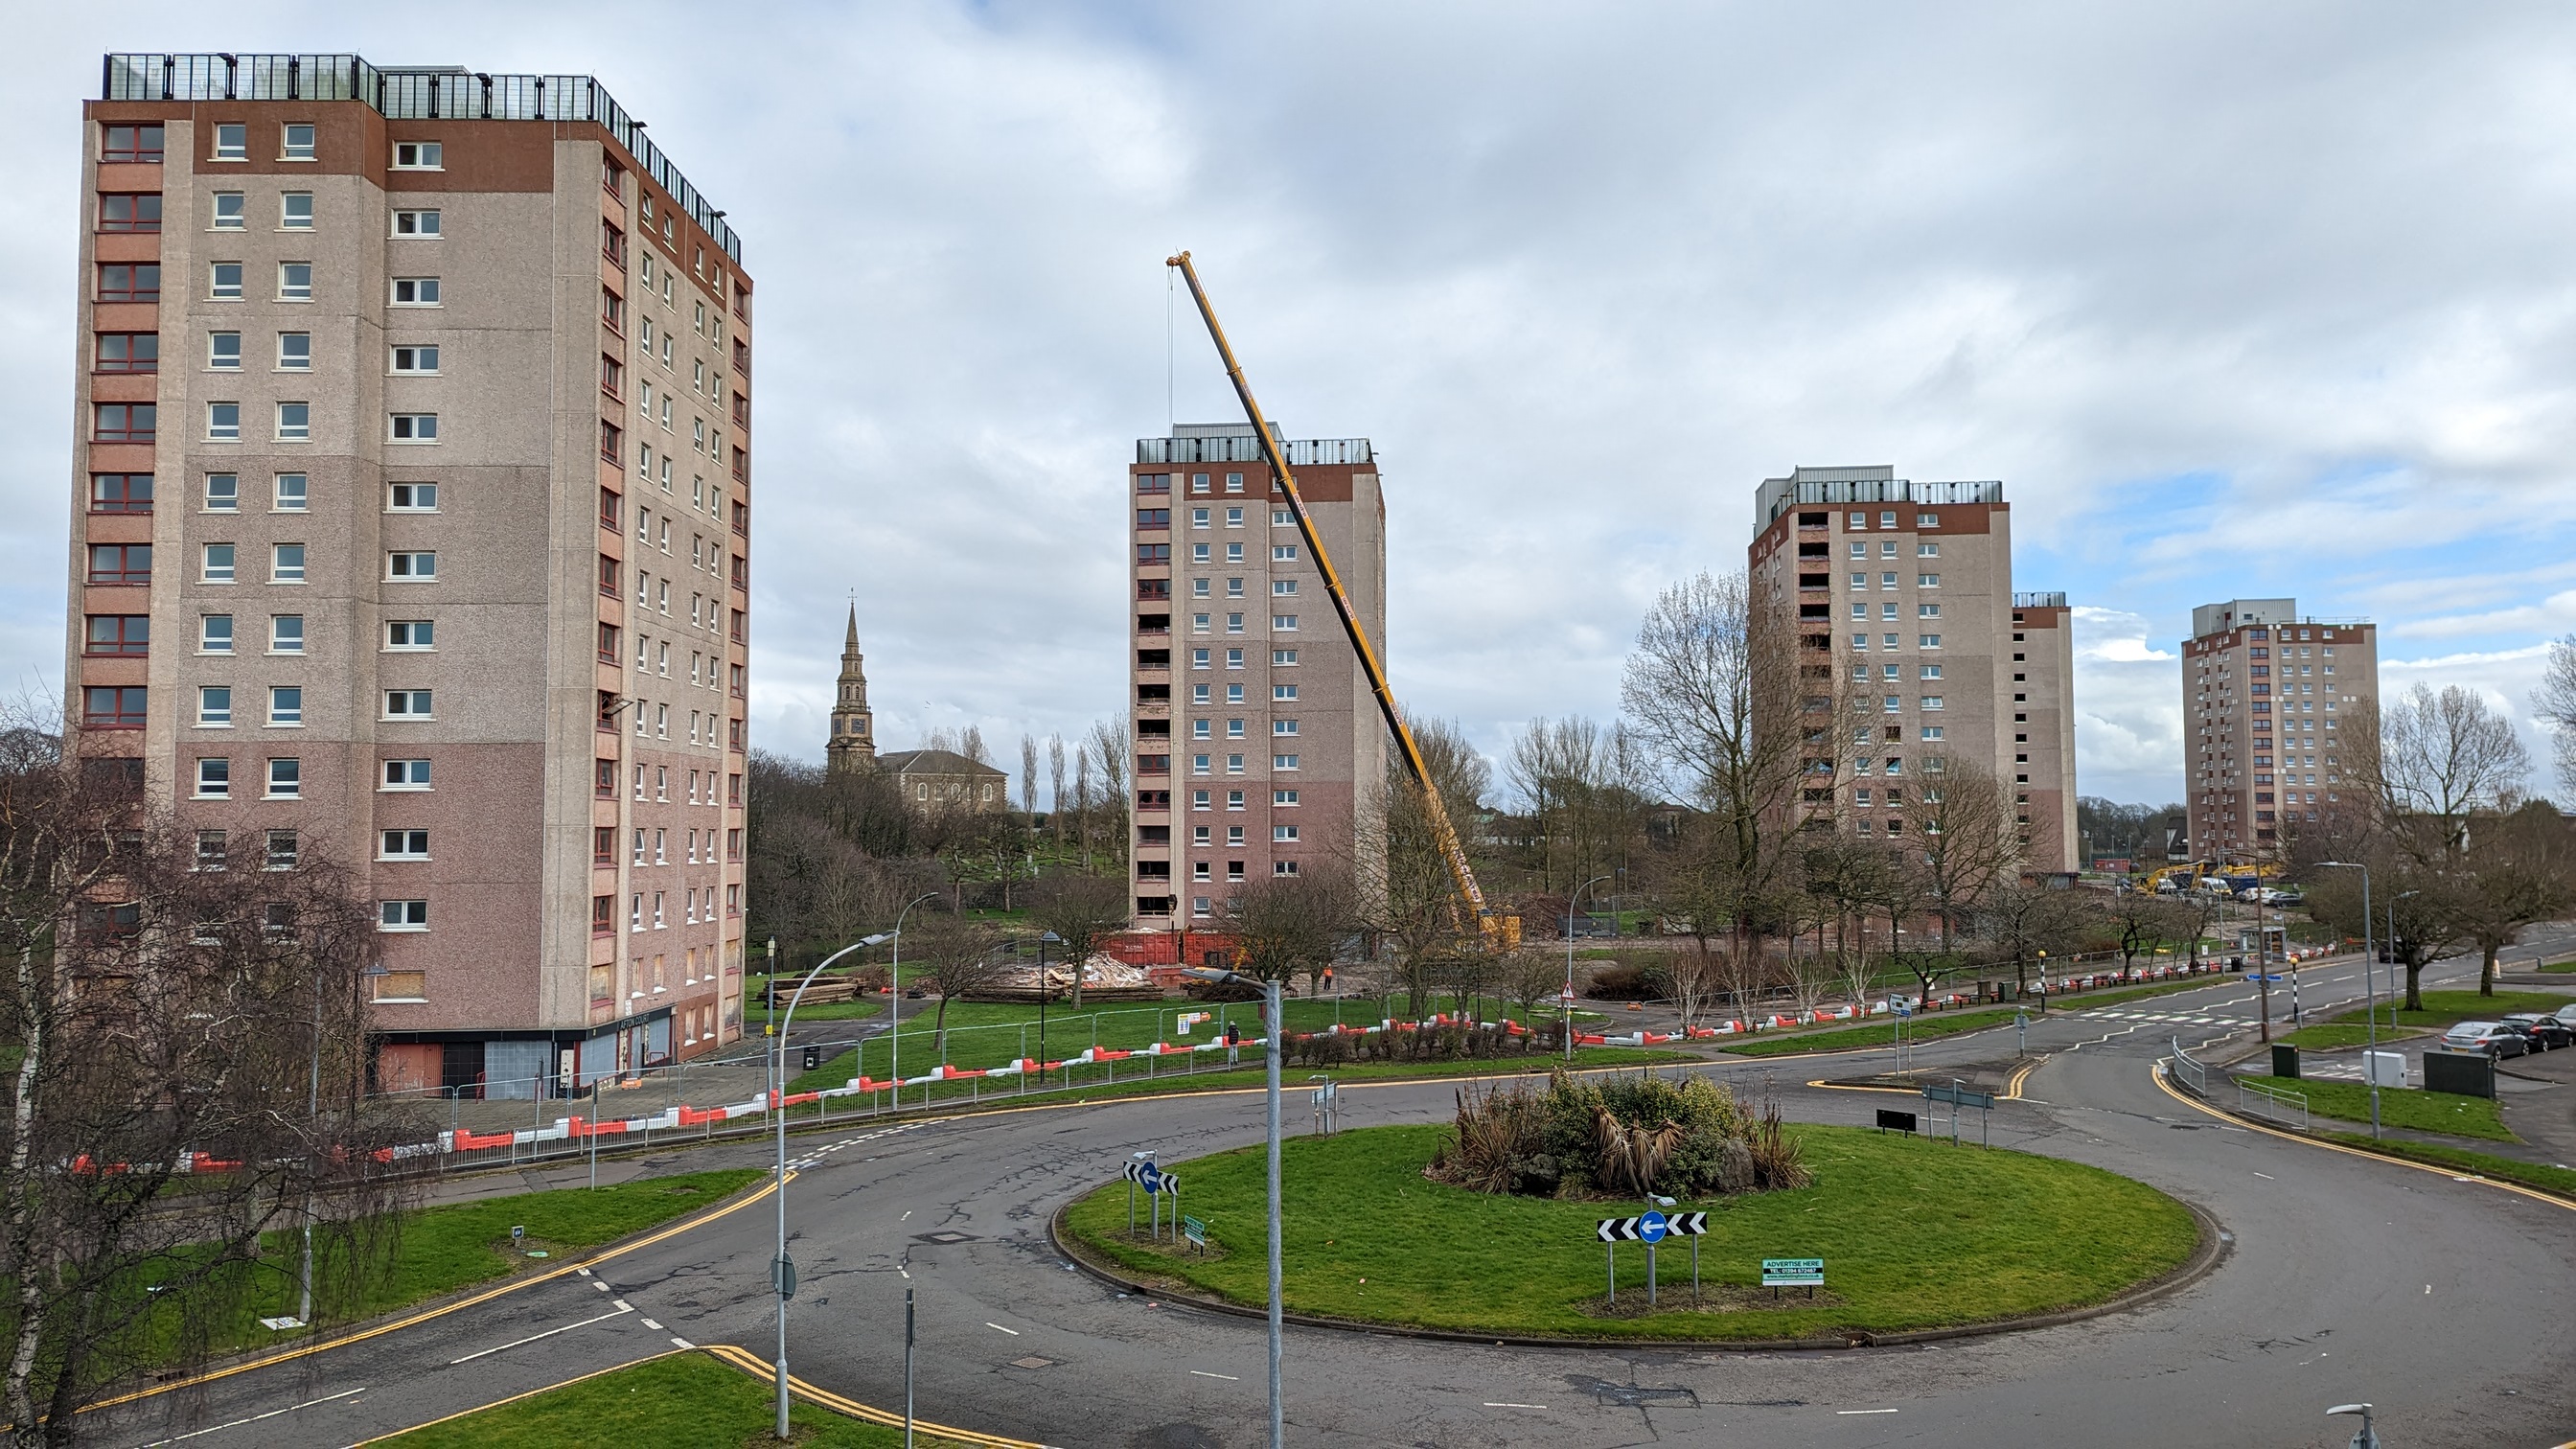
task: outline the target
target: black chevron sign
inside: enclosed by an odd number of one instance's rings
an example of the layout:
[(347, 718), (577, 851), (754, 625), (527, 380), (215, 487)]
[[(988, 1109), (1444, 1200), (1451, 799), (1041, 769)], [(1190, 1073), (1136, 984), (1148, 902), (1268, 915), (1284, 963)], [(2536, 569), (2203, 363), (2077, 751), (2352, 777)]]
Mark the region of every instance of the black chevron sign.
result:
[[(1597, 1220), (1596, 1237), (1603, 1242), (1631, 1241), (1646, 1241), (1646, 1236), (1642, 1229), (1644, 1217), (1638, 1216)], [(1665, 1215), (1663, 1236), (1697, 1236), (1706, 1233), (1706, 1212), (1694, 1211)]]

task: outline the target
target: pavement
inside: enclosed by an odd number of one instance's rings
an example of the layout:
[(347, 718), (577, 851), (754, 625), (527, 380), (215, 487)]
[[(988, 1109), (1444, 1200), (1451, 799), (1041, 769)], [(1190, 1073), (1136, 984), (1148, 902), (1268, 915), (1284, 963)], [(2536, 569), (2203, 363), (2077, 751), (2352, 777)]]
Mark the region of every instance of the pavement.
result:
[[(2075, 1000), (2031, 1021), (2025, 1059), (2008, 1028), (1919, 1044), (1915, 1070), (1966, 1075), (2031, 1068), (1993, 1117), (1994, 1143), (2094, 1164), (2147, 1181), (2211, 1215), (2229, 1239), (2222, 1264), (2189, 1287), (2131, 1309), (2059, 1327), (1903, 1348), (1767, 1353), (1681, 1347), (1493, 1349), (1292, 1327), (1286, 1339), (1288, 1437), (1310, 1445), (1625, 1445), (1645, 1441), (1786, 1446), (2343, 1445), (2351, 1428), (2324, 1408), (2367, 1399), (2388, 1445), (2559, 1443), (2576, 1427), (2576, 1319), (2563, 1305), (2576, 1265), (2576, 1210), (2491, 1185), (2244, 1128), (2167, 1091), (2151, 1068), (2170, 1049), (2221, 1046), (2253, 1029), (2254, 989), (2225, 977), (2206, 988), (2095, 1011)], [(1261, 1097), (1232, 1093), (1029, 1109), (799, 1136), (788, 1214), (803, 1285), (789, 1316), (798, 1377), (874, 1405), (900, 1405), (903, 1290), (920, 1296), (919, 1402), (924, 1419), (1051, 1444), (1196, 1449), (1260, 1443), (1266, 1422), (1261, 1324), (1118, 1295), (1061, 1260), (1045, 1231), (1057, 1207), (1113, 1176), (1128, 1152), (1151, 1145), (1167, 1163), (1259, 1140)], [(113, 1407), (84, 1421), (95, 1443), (236, 1446), (344, 1445), (686, 1344), (741, 1343), (766, 1358), (777, 1333), (767, 1278), (776, 1207), (767, 1199), (476, 1303), (332, 1349)], [(1797, 1120), (1865, 1124), (1884, 1098), (1804, 1084), (1888, 1070), (1891, 1054), (1877, 1051), (1695, 1065), (1749, 1093), (1770, 1086)], [(1445, 1120), (1454, 1110), (1453, 1084), (1350, 1084), (1342, 1090), (1346, 1126)], [(2357, 961), (2302, 973), (2312, 1012), (2361, 995)], [(720, 1144), (669, 1155), (692, 1169), (763, 1160), (754, 1144)], [(2436, 964), (2427, 979), (2475, 978), (2473, 961)]]

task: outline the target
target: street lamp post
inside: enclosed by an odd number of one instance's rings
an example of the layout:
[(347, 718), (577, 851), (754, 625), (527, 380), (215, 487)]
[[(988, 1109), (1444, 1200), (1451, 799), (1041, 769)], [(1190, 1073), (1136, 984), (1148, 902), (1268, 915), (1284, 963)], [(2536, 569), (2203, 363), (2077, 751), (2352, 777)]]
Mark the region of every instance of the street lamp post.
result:
[(2362, 872), (2362, 917), (2364, 928), (2364, 951), (2366, 1022), (2365, 1075), (2370, 1091), (2373, 1139), (2378, 1140), (2381, 1134), (2379, 1090), (2375, 1059), (2375, 997), (2373, 968), (2375, 957), (2371, 935), (2371, 909), (2370, 878), (2366, 864), (2349, 862), (2330, 861), (2319, 863), (2323, 868), (2351, 868)]
[(900, 1027), (900, 1004), (904, 997), (900, 976), (900, 946), (903, 922), (909, 911), (923, 901), (935, 898), (939, 893), (934, 891), (920, 895), (908, 902), (899, 913), (892, 935), (893, 947), (890, 974), (888, 1010), (890, 1025), (890, 1062), (889, 1073), (893, 1083), (894, 1109), (899, 1116), (901, 1079), (899, 1065)]
[(1284, 1421), (1282, 1401), (1282, 1349), (1281, 1106), (1281, 1055), (1283, 1047), (1283, 1016), (1278, 982), (1258, 981), (1228, 969), (1188, 968), (1192, 976), (1207, 981), (1260, 986), (1265, 996), (1267, 1182), (1268, 1376), (1271, 1449), (1284, 1449)]
[[(1569, 897), (1565, 935), (1566, 943), (1566, 968), (1563, 1007), (1564, 1056), (1569, 1065), (1572, 1059), (1573, 1035), (1571, 1019), (1574, 990), (1575, 939), (1573, 925), (1576, 904), (1584, 890), (1612, 877), (1606, 875), (1595, 877), (1578, 886)], [(1614, 910), (1614, 940), (1616, 915)]]
[[(1037, 1058), (1040, 1090), (1047, 1087), (1044, 1070), (1047, 1057), (1046, 1046), (1046, 1011), (1051, 991), (1047, 977), (1047, 947), (1051, 944), (1063, 945), (1063, 938), (1051, 930), (1047, 930), (1039, 937), (1039, 954), (1036, 982), (1038, 993), (1039, 1021), (1039, 1049)], [(1075, 968), (1078, 974), (1081, 968), (1078, 962)]]
[[(777, 1033), (775, 986), (777, 971), (777, 937), (772, 933), (765, 942), (767, 972), (764, 986), (765, 1006), (764, 1037), (775, 1037)], [(774, 1075), (768, 1085), (774, 1091), (779, 1084)], [(764, 1060), (765, 1069), (771, 1064)]]
[[(892, 933), (880, 933), (863, 939), (827, 956), (805, 975), (793, 996), (775, 1035), (773, 1078), (776, 1092), (770, 1104), (776, 1119), (776, 1174), (772, 1188), (776, 1196), (776, 1254), (772, 1266), (773, 1289), (776, 1295), (777, 1343), (775, 1363), (775, 1435), (781, 1442), (790, 1438), (787, 1345), (787, 1304), (794, 1288), (793, 1267), (787, 1255), (786, 1218), (786, 1129), (784, 1053), (787, 1030), (792, 1028), (793, 1013), (808, 985), (826, 968), (851, 953), (892, 939)], [(774, 1010), (774, 978), (770, 987)]]

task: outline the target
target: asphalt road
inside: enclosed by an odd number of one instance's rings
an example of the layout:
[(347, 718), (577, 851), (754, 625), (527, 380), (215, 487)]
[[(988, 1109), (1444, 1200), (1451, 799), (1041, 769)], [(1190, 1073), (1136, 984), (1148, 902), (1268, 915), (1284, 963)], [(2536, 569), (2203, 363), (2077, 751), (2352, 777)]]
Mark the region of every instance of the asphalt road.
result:
[[(2243, 1038), (2257, 1007), (2254, 989), (2234, 980), (2132, 1006), (2054, 1011), (2031, 1023), (2028, 1048), (2045, 1059), (1994, 1116), (1995, 1143), (2093, 1163), (2145, 1180), (2209, 1212), (2231, 1236), (2224, 1263), (2193, 1286), (2133, 1310), (2055, 1328), (1907, 1348), (1781, 1353), (1670, 1349), (1538, 1350), (1449, 1345), (1291, 1327), (1286, 1386), (1290, 1439), (1316, 1445), (2029, 1445), (2341, 1446), (2352, 1424), (2322, 1414), (2339, 1401), (2373, 1401), (2386, 1445), (2549, 1445), (2576, 1436), (2576, 1213), (2481, 1185), (2228, 1127), (2167, 1095), (2149, 1070), (2171, 1045)], [(1056, 1207), (1114, 1175), (1128, 1151), (1152, 1145), (1167, 1163), (1259, 1139), (1261, 1099), (1245, 1093), (1039, 1110), (797, 1138), (789, 1217), (803, 1282), (790, 1321), (798, 1377), (876, 1405), (900, 1405), (902, 1290), (920, 1297), (919, 1402), (923, 1418), (1054, 1444), (1179, 1449), (1258, 1444), (1267, 1421), (1261, 1325), (1121, 1297), (1064, 1265), (1044, 1233)], [(770, 1347), (773, 1201), (768, 1200), (596, 1265), (349, 1346), (103, 1411), (88, 1422), (96, 1443), (184, 1442), (204, 1449), (347, 1444), (688, 1342)], [(1802, 1085), (1885, 1067), (1877, 1056), (1720, 1062), (1706, 1069), (1751, 1089), (1768, 1077), (1800, 1120), (1862, 1123), (1885, 1098)], [(1451, 1086), (1346, 1086), (1345, 1125), (1440, 1120), (1453, 1109)], [(1924, 1044), (1914, 1065), (1992, 1072), (2013, 1054), (2010, 1029)], [(2361, 993), (2359, 963), (2304, 974), (2309, 1012)], [(760, 1158), (739, 1145), (688, 1153), (691, 1167)], [(2428, 970), (2428, 981), (2475, 977), (2473, 960)]]

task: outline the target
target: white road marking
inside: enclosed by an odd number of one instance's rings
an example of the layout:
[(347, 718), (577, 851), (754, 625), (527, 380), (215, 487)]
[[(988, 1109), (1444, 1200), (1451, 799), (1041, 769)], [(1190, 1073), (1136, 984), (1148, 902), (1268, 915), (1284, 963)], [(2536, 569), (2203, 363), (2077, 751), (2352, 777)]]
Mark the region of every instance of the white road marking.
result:
[(610, 1286), (603, 1281), (594, 1280), (591, 1286), (600, 1291), (606, 1292), (610, 1290)]
[(662, 1331), (663, 1325), (649, 1318), (642, 1318), (638, 1321), (649, 1330)]
[(1858, 1415), (1892, 1414), (1900, 1411), (1894, 1408), (1881, 1408), (1879, 1409), (1849, 1410), (1836, 1411), (1838, 1415), (1847, 1416)]
[(245, 1425), (299, 1410), (303, 1408), (344, 1399), (366, 1391), (365, 1386), (356, 1388), (284, 1408), (268, 1411), (245, 1418), (179, 1435), (172, 1438), (153, 1442), (154, 1446), (175, 1443), (228, 1429)]
[(1188, 1371), (1193, 1375), (1229, 1381), (1239, 1381), (1239, 1376), (1221, 1374), (1207, 1371), (1192, 1370)]
[(633, 1311), (629, 1308), (620, 1308), (613, 1312), (563, 1326), (451, 1360), (450, 1367), (513, 1348), (554, 1336), (561, 1333), (618, 1317)]
[(901, 1216), (898, 1221), (906, 1221), (911, 1215), (911, 1210), (906, 1210)]
[(1021, 1336), (1019, 1331), (1008, 1328), (998, 1324), (987, 1321), (984, 1325), (1012, 1336)]
[(2252, 1174), (2260, 1178), (2267, 1180), (2278, 1180), (2271, 1175), (2258, 1172)]
[(1545, 1410), (1547, 1406), (1534, 1404), (1506, 1402), (1486, 1402), (1483, 1407), (1535, 1410)]
[(576, 1270), (578, 1275), (586, 1278), (593, 1276), (592, 1270), (583, 1267)]
[(669, 1341), (677, 1347), (685, 1350), (695, 1348), (694, 1344), (682, 1338), (675, 1336)]
[(622, 1311), (632, 1311), (631, 1306), (626, 1300), (620, 1299), (611, 1299), (614, 1306)]

